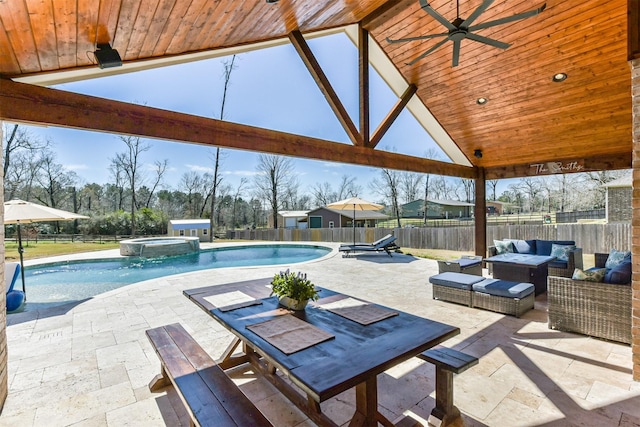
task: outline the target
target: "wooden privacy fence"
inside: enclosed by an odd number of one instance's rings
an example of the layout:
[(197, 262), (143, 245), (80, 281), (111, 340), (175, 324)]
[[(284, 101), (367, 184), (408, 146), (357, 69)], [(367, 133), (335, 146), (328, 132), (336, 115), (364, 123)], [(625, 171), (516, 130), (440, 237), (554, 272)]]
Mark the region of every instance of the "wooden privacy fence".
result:
[[(518, 239), (572, 240), (583, 249), (583, 253), (608, 252), (613, 248), (620, 250), (631, 250), (631, 224), (556, 224), (554, 225), (508, 225), (492, 226), (487, 228), (487, 246), (493, 245), (493, 241), (507, 238)], [(422, 249), (440, 249), (473, 252), (475, 248), (475, 226), (466, 226), (462, 227), (434, 228), (355, 228), (355, 242), (371, 242), (388, 234), (396, 235), (398, 246)], [(281, 229), (235, 230), (227, 232), (227, 237), (244, 240), (326, 242), (352, 243), (354, 232), (349, 228), (324, 228), (320, 229)]]

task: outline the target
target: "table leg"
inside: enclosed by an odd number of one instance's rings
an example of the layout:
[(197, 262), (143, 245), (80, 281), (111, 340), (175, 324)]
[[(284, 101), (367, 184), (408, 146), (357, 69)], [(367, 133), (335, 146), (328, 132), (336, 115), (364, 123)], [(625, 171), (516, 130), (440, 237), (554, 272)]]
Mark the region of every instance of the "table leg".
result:
[(388, 427), (394, 426), (392, 422), (378, 412), (377, 383), (377, 377), (373, 376), (355, 387), (356, 393), (356, 411), (348, 427), (377, 427), (379, 423)]
[(221, 358), (217, 362), (218, 364), (223, 370), (238, 366), (249, 361), (248, 354), (254, 350), (246, 347), (243, 342), (243, 354), (234, 356), (234, 353), (240, 343), (242, 342), (239, 338), (235, 337), (224, 352)]

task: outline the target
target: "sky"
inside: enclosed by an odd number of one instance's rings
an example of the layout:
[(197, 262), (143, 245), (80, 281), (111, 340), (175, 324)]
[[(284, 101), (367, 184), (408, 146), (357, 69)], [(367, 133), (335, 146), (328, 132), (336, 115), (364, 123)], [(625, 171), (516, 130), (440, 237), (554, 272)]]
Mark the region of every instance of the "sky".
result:
[[(223, 119), (227, 121), (320, 138), (350, 145), (348, 137), (293, 47), (285, 45), (238, 54), (228, 87)], [(213, 118), (220, 118), (224, 83), (224, 61), (230, 61), (226, 57), (53, 86), (59, 89)], [(59, 163), (67, 169), (75, 171), (83, 182), (104, 184), (110, 181), (109, 166), (116, 153), (124, 151), (125, 145), (116, 135), (53, 127), (27, 126), (32, 135), (52, 142)], [(357, 49), (344, 33), (308, 40), (310, 47), (355, 124), (358, 126), (358, 70)], [(168, 159), (169, 167), (164, 180), (165, 188), (180, 189), (180, 178), (189, 171), (212, 172), (215, 148), (168, 141), (145, 139), (151, 148), (141, 156), (146, 168), (152, 169), (155, 161)], [(300, 183), (299, 194), (309, 193), (315, 183), (329, 182), (335, 190), (343, 174), (354, 176), (362, 190), (359, 196), (371, 200), (380, 200), (368, 183), (381, 172), (375, 168), (314, 160), (293, 158), (295, 172)], [(405, 109), (378, 145), (378, 149), (392, 151), (422, 157), (431, 149), (439, 153), (439, 160), (450, 161), (447, 157), (413, 116)], [(253, 181), (258, 163), (258, 153), (224, 148), (222, 165), (223, 183), (236, 188), (243, 177)], [(398, 99), (373, 69), (370, 74), (371, 130), (375, 129)], [(250, 197), (251, 186), (247, 186), (245, 197)]]

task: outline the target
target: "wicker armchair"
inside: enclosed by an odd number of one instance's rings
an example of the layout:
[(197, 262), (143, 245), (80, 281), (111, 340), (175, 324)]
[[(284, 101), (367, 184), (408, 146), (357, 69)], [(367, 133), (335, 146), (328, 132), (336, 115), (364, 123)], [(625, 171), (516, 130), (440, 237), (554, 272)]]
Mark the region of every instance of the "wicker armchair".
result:
[[(470, 274), (480, 276), (482, 276), (482, 256), (477, 256), (463, 255), (459, 260), (447, 261), (438, 260), (439, 273), (448, 272), (454, 272)], [(477, 263), (470, 263), (470, 265), (461, 265), (460, 260), (466, 260), (477, 261)]]
[[(631, 344), (631, 303), (632, 287), (628, 285), (613, 284), (575, 280), (563, 277), (549, 276), (547, 293), (548, 303), (548, 322), (549, 328), (570, 332), (574, 332), (605, 339)], [(596, 267), (604, 267), (608, 254), (596, 254)]]

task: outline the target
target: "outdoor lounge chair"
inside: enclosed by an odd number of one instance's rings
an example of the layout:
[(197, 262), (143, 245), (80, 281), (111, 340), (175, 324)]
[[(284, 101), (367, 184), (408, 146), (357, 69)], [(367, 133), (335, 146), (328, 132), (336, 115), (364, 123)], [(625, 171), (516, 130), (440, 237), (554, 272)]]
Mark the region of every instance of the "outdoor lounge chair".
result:
[(5, 264), (5, 274), (6, 296), (6, 307), (7, 311), (14, 311), (21, 307), (25, 300), (25, 293), (14, 288), (15, 285), (20, 274), (21, 265), (16, 262), (9, 262)]
[(396, 236), (388, 235), (383, 238), (377, 241), (370, 244), (344, 244), (339, 247), (339, 251), (344, 252), (346, 256), (354, 252), (374, 252), (385, 251), (391, 257), (391, 251), (400, 248), (395, 244)]

